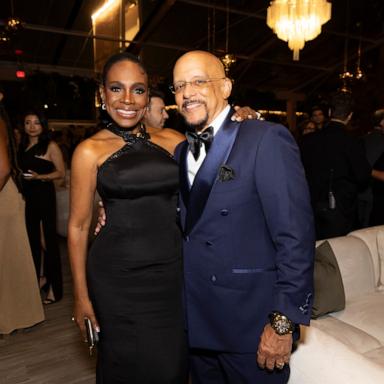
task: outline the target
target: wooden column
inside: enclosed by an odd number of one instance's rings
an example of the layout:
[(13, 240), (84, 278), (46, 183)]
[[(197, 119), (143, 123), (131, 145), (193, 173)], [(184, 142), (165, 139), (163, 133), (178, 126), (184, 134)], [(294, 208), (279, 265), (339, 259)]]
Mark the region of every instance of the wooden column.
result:
[(289, 130), (294, 134), (296, 133), (296, 120), (297, 102), (300, 101), (305, 100), (305, 94), (301, 93), (295, 93), (287, 91), (280, 91), (276, 92), (276, 97), (281, 100), (286, 100), (286, 104), (287, 122)]

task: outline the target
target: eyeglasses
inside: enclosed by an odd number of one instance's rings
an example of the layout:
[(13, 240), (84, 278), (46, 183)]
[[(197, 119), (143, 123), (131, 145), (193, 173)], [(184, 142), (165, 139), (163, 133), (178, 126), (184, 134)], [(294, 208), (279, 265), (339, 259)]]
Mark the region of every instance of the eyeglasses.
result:
[(225, 77), (221, 77), (223, 78), (205, 79), (197, 79), (187, 82), (189, 81), (181, 81), (169, 86), (169, 88), (173, 94), (179, 93), (183, 91), (186, 87), (188, 83), (191, 87), (197, 90), (202, 89), (207, 86), (208, 83), (225, 79)]

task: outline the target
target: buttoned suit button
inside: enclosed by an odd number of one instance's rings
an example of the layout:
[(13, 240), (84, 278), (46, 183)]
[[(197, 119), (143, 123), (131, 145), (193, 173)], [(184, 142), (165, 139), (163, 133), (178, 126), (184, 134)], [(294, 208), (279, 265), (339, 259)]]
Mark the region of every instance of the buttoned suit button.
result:
[(216, 282), (217, 278), (216, 275), (212, 275), (211, 277), (211, 281), (214, 282)]
[(188, 242), (189, 242), (190, 239), (188, 235), (185, 235), (184, 238), (185, 241)]
[(226, 209), (222, 209), (220, 213), (222, 216), (227, 216), (229, 213), (230, 212)]

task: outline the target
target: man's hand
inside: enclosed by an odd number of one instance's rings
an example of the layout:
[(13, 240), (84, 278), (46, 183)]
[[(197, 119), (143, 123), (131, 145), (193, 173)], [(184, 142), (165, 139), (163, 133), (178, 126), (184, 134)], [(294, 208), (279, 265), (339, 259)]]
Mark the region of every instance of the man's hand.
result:
[(94, 231), (94, 235), (98, 235), (98, 234), (101, 230), (104, 225), (105, 227), (106, 221), (106, 216), (104, 207), (102, 201), (99, 201), (98, 215), (97, 224)]
[(261, 368), (266, 368), (269, 370), (273, 370), (274, 368), (283, 369), (284, 365), (289, 363), (292, 348), (292, 344), (293, 340), (291, 334), (281, 336), (276, 333), (273, 329), (269, 323), (264, 328), (264, 330), (261, 336), (260, 342), (257, 353), (257, 362)]
[(234, 121), (240, 122), (249, 119), (247, 120), (260, 119), (262, 115), (258, 112), (247, 106), (243, 107), (238, 106), (234, 106), (234, 108), (236, 112), (231, 116), (231, 120)]

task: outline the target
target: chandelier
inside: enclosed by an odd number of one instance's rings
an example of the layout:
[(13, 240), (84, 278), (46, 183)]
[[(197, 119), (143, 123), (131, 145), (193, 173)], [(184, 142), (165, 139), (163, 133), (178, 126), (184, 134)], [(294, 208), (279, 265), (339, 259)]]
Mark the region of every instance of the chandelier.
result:
[(361, 81), (365, 79), (365, 75), (361, 68), (362, 38), (361, 24), (359, 21), (356, 25), (360, 30), (360, 34), (358, 46), (357, 51), (357, 56), (356, 69), (354, 73), (348, 70), (348, 58), (349, 36), (348, 26), (349, 18), (349, 3), (348, 1), (346, 24), (346, 36), (344, 48), (344, 61), (343, 72), (338, 75), (341, 80), (341, 86), (339, 89), (340, 92), (345, 93), (352, 93), (352, 89), (354, 85)]
[(293, 60), (299, 60), (299, 52), (304, 46), (305, 42), (316, 38), (321, 32), (321, 28), (323, 24), (330, 20), (331, 16), (331, 4), (326, 0), (272, 0), (267, 11), (267, 24), (276, 34), (278, 38), (288, 42), (289, 49), (293, 50)]
[(226, 33), (225, 50), (225, 54), (220, 59), (224, 66), (226, 76), (229, 77), (230, 73), (231, 66), (236, 63), (237, 60), (235, 55), (230, 53), (229, 52), (229, 31), (230, 27), (229, 22), (229, 0), (226, 0)]

